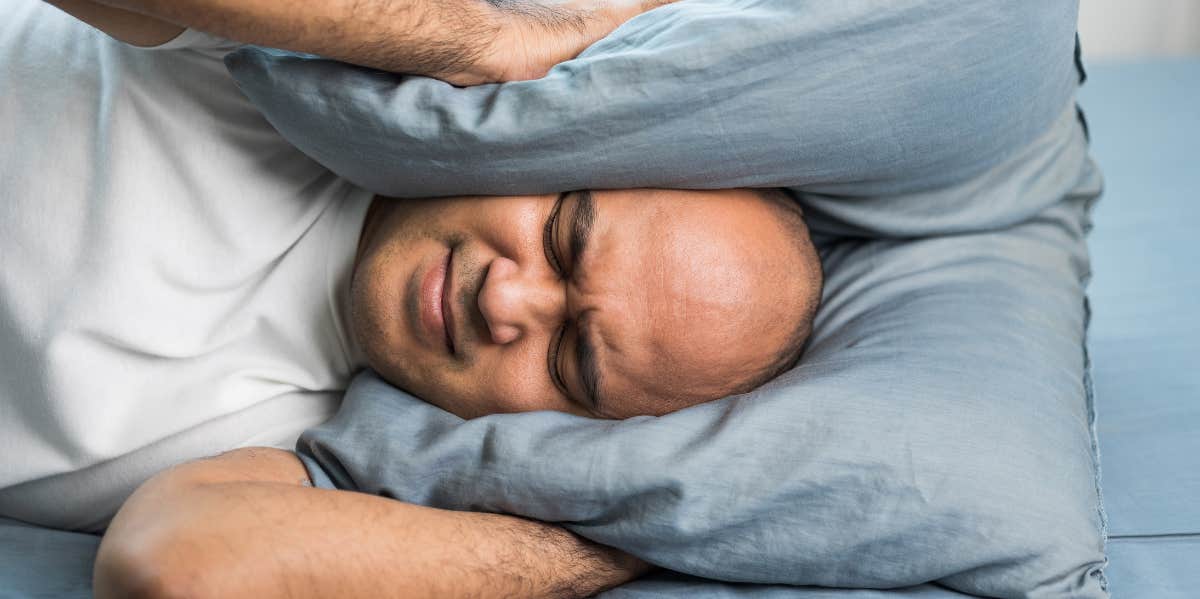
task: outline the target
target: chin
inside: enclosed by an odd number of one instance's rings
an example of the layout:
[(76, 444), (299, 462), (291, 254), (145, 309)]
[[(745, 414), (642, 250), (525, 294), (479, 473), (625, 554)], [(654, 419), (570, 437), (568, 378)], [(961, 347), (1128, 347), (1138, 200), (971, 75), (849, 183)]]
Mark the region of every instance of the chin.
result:
[(378, 296), (378, 291), (360, 282), (368, 277), (355, 277), (351, 291), (349, 323), (355, 340), (369, 367), (391, 382), (393, 368), (390, 363), (390, 356), (404, 353), (402, 346), (390, 331), (394, 331), (396, 323), (382, 317), (381, 302)]

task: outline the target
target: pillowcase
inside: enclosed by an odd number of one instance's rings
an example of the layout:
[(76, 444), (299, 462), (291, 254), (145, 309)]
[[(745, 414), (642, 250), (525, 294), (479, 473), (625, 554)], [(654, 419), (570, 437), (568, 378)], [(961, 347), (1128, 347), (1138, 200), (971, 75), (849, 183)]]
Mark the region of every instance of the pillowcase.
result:
[[(743, 583), (889, 588), (929, 583), (987, 596), (1105, 597), (1103, 534), (1084, 350), (1087, 214), (1100, 186), (1071, 104), (1077, 79), (1072, 49), (1077, 3), (1009, 2), (816, 3), (799, 0), (688, 0), (644, 14), (540, 80), (460, 89), (433, 80), (387, 74), (303, 55), (249, 47), (227, 56), (227, 65), (247, 95), (290, 141), (339, 174), (377, 193), (399, 197), (539, 193), (585, 188), (789, 186), (799, 194), (828, 270), (826, 295), (804, 363), (786, 376), (753, 393), (654, 418), (609, 422), (552, 413), (500, 415), (465, 421), (392, 388), (368, 373), (355, 381), (337, 418), (303, 436), (297, 448), (317, 485), (358, 490), (443, 508), (511, 513), (562, 524), (577, 533), (687, 575)], [(780, 596), (780, 586), (729, 586), (667, 576), (631, 583), (613, 596), (695, 596), (696, 591)], [(919, 586), (909, 594), (938, 596), (940, 587)]]
[[(297, 450), (319, 487), (352, 489), (439, 508), (510, 513), (561, 524), (576, 533), (678, 572), (719, 581), (870, 588), (906, 587), (933, 581), (964, 593), (1000, 597), (1104, 598), (1104, 539), (1085, 352), (1087, 251), (1084, 239), (1091, 202), (1100, 191), (1099, 175), (1086, 156), (1086, 142), (1071, 110), (1029, 150), (982, 176), (983, 180), (1019, 181), (1011, 200), (1058, 191), (1060, 200), (1035, 216), (1008, 228), (959, 235), (901, 240), (816, 236), (827, 275), (825, 295), (805, 357), (796, 369), (755, 392), (660, 416), (609, 422), (550, 412), (489, 416), (465, 421), (393, 388), (368, 372), (354, 381), (335, 419), (302, 435)], [(671, 586), (655, 596), (694, 596), (695, 582)], [(971, 183), (944, 191), (952, 199), (980, 185)], [(1049, 164), (1074, 177), (1044, 177)], [(880, 222), (894, 217), (886, 211), (874, 215)]]
[(900, 589), (884, 590), (809, 587), (715, 582), (665, 570), (659, 570), (598, 595), (599, 599), (656, 599), (667, 598), (694, 599), (699, 596), (705, 599), (942, 599), (969, 599), (973, 597), (933, 584), (928, 584)]
[[(336, 173), (378, 194), (397, 197), (551, 193), (569, 189), (654, 187), (677, 188), (785, 187), (830, 198), (826, 203), (809, 202), (812, 227), (861, 231), (875, 211), (897, 205), (897, 195), (925, 192), (968, 181), (1023, 149), (1044, 132), (1070, 101), (1077, 82), (1073, 58), (1077, 2), (1014, 1), (816, 2), (800, 0), (686, 0), (642, 14), (540, 80), (462, 88), (425, 78), (389, 74), (306, 55), (249, 47), (230, 54), (225, 62), (244, 92), (288, 140)], [(980, 211), (952, 198), (941, 205), (920, 201), (920, 213), (870, 233), (903, 236), (995, 228), (1033, 215), (1058, 198), (1005, 197), (1005, 214)]]

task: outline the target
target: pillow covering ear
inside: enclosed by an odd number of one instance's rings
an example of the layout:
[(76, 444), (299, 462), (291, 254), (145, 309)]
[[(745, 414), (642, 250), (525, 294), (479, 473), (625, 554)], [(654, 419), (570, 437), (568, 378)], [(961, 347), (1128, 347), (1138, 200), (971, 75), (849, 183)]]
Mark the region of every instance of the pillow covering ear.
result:
[[(895, 204), (896, 195), (925, 192), (968, 181), (1030, 145), (1070, 104), (1077, 82), (1073, 54), (1077, 2), (1030, 0), (999, 3), (985, 0), (845, 3), (796, 0), (686, 0), (642, 14), (540, 80), (461, 88), (431, 79), (385, 73), (311, 56), (251, 47), (230, 54), (225, 61), (241, 88), (286, 138), (337, 174), (380, 195), (400, 197), (553, 193), (571, 189), (784, 187), (832, 197), (842, 225), (863, 227), (852, 217)], [(1057, 198), (1006, 198), (1007, 213), (998, 215), (962, 209), (961, 202), (927, 210), (917, 229), (922, 234), (994, 228), (1034, 214)]]

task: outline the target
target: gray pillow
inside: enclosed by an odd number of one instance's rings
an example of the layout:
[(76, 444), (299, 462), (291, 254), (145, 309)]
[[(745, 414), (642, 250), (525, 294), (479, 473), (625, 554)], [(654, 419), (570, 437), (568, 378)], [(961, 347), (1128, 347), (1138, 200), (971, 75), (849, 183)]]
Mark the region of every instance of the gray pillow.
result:
[[(964, 592), (990, 596), (1103, 597), (1103, 534), (1084, 350), (1087, 213), (1099, 187), (1072, 104), (1077, 75), (1071, 58), (1077, 2), (995, 2), (820, 3), (797, 0), (687, 0), (639, 17), (540, 81), (460, 89), (432, 80), (386, 74), (308, 56), (247, 47), (226, 60), (242, 88), (285, 136), (332, 170), (374, 191), (400, 197), (464, 194), (538, 193), (582, 188), (788, 186), (799, 193), (829, 272), (826, 297), (804, 364), (763, 390), (660, 417), (606, 423), (553, 413), (498, 415), (465, 422), (364, 374), (353, 385), (337, 418), (303, 436), (297, 448), (316, 482), (444, 508), (513, 513), (554, 522), (678, 572), (722, 581), (886, 588), (935, 582)], [(634, 582), (650, 596), (693, 596), (702, 582), (674, 579)]]
[(938, 205), (922, 201), (919, 211), (883, 224), (869, 217), (884, 204), (895, 207), (895, 195), (924, 192), (967, 181), (1015, 154), (1044, 132), (1070, 101), (1077, 82), (1072, 58), (1077, 1), (1013, 1), (815, 2), (800, 0), (687, 0), (641, 15), (541, 80), (461, 89), (427, 78), (388, 74), (315, 57), (250, 47), (228, 55), (227, 66), (245, 93), (285, 137), (334, 172), (374, 192), (397, 197), (550, 193), (569, 189), (655, 187), (681, 188), (784, 187), (828, 197), (828, 202), (809, 201), (810, 217), (817, 227), (850, 231), (882, 224), (881, 234), (908, 235), (990, 228), (1026, 218), (1045, 207), (1044, 198), (1007, 197), (1000, 214), (950, 198)]
[[(466, 421), (400, 392), (367, 372), (354, 381), (336, 418), (302, 436), (297, 448), (318, 486), (351, 489), (442, 508), (510, 513), (562, 524), (572, 531), (678, 572), (721, 581), (871, 588), (905, 587), (932, 581), (966, 593), (1000, 597), (1104, 597), (1104, 543), (1085, 349), (1088, 213), (1101, 185), (1072, 111), (1025, 152), (980, 177), (984, 181), (1018, 181), (1002, 187), (1011, 199), (1056, 195), (1057, 203), (1008, 229), (904, 240), (817, 236), (828, 284), (806, 356), (796, 369), (760, 390), (656, 418), (604, 421), (548, 412), (492, 416)], [(693, 596), (694, 582), (656, 587), (655, 596)], [(983, 184), (976, 181), (945, 190), (946, 197), (960, 197)], [(778, 596), (779, 587), (763, 587), (766, 596)]]

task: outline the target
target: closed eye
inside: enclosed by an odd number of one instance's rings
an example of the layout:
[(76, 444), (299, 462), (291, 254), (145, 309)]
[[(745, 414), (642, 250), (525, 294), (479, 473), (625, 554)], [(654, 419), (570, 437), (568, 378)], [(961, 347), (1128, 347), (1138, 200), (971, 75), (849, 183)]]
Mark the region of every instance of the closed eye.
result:
[(551, 378), (555, 386), (566, 396), (571, 397), (566, 385), (561, 370), (561, 361), (559, 356), (562, 352), (563, 343), (568, 325), (564, 325), (559, 327), (555, 335), (551, 341), (547, 359), (548, 370)]
[[(567, 276), (567, 271), (558, 252), (557, 245), (560, 217), (564, 201), (570, 192), (565, 192), (559, 195), (543, 227), (542, 244), (546, 258), (552, 269), (560, 279), (566, 280)], [(566, 396), (570, 395), (567, 389), (561, 370), (561, 361), (560, 356), (568, 323), (564, 323), (557, 330), (550, 343), (547, 354), (547, 364), (549, 376), (556, 387)]]
[(557, 244), (560, 217), (564, 201), (570, 192), (560, 194), (543, 227), (542, 241), (543, 249), (547, 260), (554, 272), (561, 278), (566, 278), (566, 269), (561, 258), (558, 253)]

